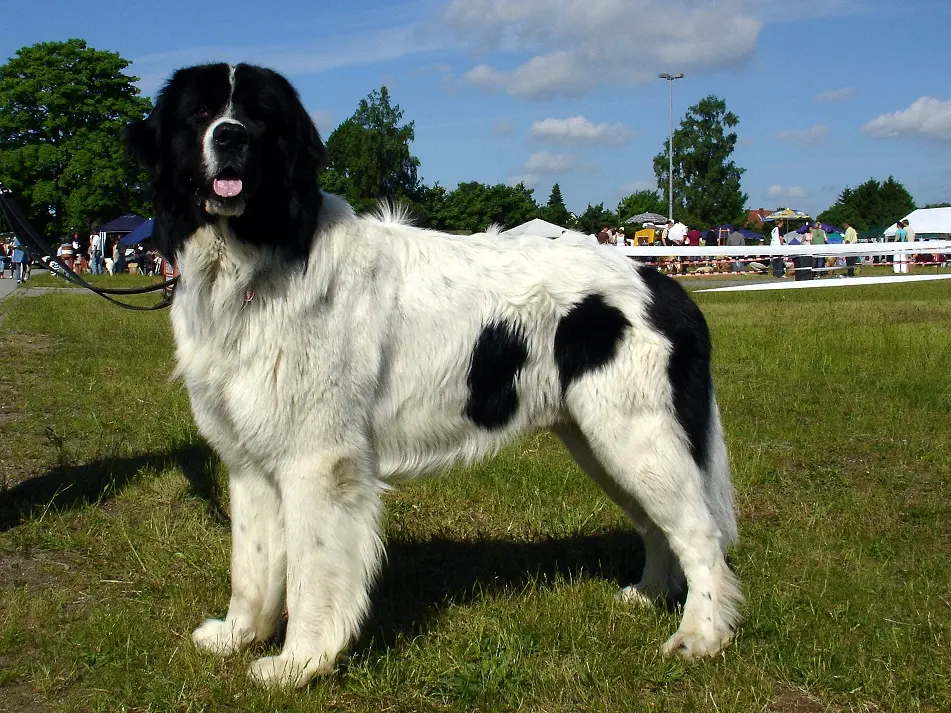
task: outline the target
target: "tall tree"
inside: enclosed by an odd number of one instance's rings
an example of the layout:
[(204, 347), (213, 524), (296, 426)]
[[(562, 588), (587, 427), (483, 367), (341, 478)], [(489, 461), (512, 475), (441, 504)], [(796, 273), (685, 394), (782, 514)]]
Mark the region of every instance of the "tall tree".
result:
[(619, 220), (616, 213), (605, 209), (603, 203), (595, 205), (589, 204), (584, 212), (578, 216), (575, 222), (575, 228), (580, 231), (587, 234), (597, 234), (603, 226), (615, 226)]
[(322, 185), (328, 190), (345, 195), (357, 211), (372, 208), (380, 199), (417, 201), (420, 188), (418, 176), (419, 159), (411, 154), (409, 145), (415, 138), (414, 121), (400, 126), (404, 113), (398, 105), (392, 105), (387, 87), (383, 86), (360, 101), (356, 112), (333, 131), (327, 140), (328, 166), (322, 178)]
[[(739, 168), (731, 158), (737, 142), (737, 134), (729, 130), (738, 125), (740, 119), (732, 112), (728, 111), (724, 100), (710, 94), (689, 109), (673, 136), (673, 193), (674, 217), (690, 225), (702, 226), (733, 222), (742, 223), (745, 216), (744, 207), (748, 196), (742, 192), (740, 182), (745, 169)], [(654, 158), (655, 175), (667, 199), (669, 151), (666, 141), (663, 151)]]
[(901, 183), (890, 176), (883, 183), (875, 179), (870, 179), (854, 189), (847, 187), (840, 193), (835, 203), (816, 217), (821, 221), (837, 225), (847, 222), (860, 230), (864, 230), (888, 225), (905, 216), (916, 207), (913, 198)]
[(564, 227), (568, 225), (571, 219), (570, 214), (565, 205), (559, 184), (555, 183), (552, 188), (547, 204), (538, 208), (538, 217), (555, 224)]
[(440, 188), (434, 188), (427, 194), (432, 202), (428, 204), (432, 228), (469, 233), (483, 231), (492, 223), (507, 229), (528, 221), (536, 216), (538, 209), (533, 197), (533, 191), (520, 183), (515, 186), (500, 184), (492, 186), (476, 182), (459, 183), (456, 189), (447, 194), (439, 195)]
[(20, 198), (27, 215), (36, 228), (51, 237), (66, 231), (87, 229), (126, 212), (142, 212), (146, 206), (143, 175), (123, 149), (120, 130), (132, 120), (141, 119), (152, 106), (133, 84), (138, 78), (122, 73), (130, 64), (116, 53), (92, 49), (80, 38), (62, 42), (42, 43), (20, 49), (0, 70), (0, 177)]

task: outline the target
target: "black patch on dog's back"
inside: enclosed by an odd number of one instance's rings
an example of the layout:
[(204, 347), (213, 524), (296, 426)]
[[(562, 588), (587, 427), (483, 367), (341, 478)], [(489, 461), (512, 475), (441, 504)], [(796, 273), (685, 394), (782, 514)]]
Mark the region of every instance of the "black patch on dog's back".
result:
[(485, 325), (474, 346), (467, 376), (469, 394), (464, 414), (477, 425), (487, 429), (501, 428), (508, 424), (517, 412), (518, 404), (516, 380), (528, 357), (528, 344), (518, 325), (505, 321), (499, 321)]
[(608, 304), (601, 294), (590, 294), (577, 304), (559, 321), (554, 338), (554, 354), (563, 392), (578, 378), (609, 363), (614, 357), (625, 330), (630, 326), (630, 322), (618, 308)]
[(708, 439), (712, 410), (712, 382), (710, 370), (711, 344), (708, 326), (701, 311), (682, 288), (672, 279), (651, 268), (641, 267), (638, 271), (651, 295), (647, 315), (651, 325), (670, 342), (671, 350), (668, 365), (668, 376), (673, 390), (673, 404), (678, 421), (686, 432), (694, 461), (702, 469), (706, 466), (708, 452)]

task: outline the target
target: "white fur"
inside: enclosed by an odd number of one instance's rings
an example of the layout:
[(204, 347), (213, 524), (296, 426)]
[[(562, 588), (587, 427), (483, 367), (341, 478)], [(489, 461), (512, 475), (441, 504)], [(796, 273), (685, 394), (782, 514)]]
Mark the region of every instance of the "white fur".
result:
[[(285, 262), (275, 252), (236, 241), (223, 219), (192, 234), (177, 259), (182, 275), (172, 310), (179, 372), (187, 383), (198, 427), (229, 466), (233, 531), (232, 596), (225, 620), (209, 620), (192, 634), (196, 644), (225, 655), (272, 636), (286, 604), (289, 620), (283, 652), (253, 663), (250, 675), (271, 685), (304, 685), (314, 676), (331, 670), (339, 653), (357, 633), (369, 606), (369, 588), (381, 565), (379, 492), (390, 479), (482, 459), (525, 430), (551, 428), (563, 439), (579, 463), (630, 516), (644, 536), (648, 557), (643, 580), (628, 592), (633, 598), (675, 594), (689, 584), (682, 625), (664, 648), (690, 656), (713, 654), (729, 641), (738, 619), (739, 587), (723, 556), (736, 534), (728, 461), (715, 405), (707, 473), (696, 467), (673, 410), (667, 366), (670, 343), (650, 325), (645, 312), (650, 296), (631, 261), (587, 240), (482, 235), (458, 237), (405, 226), (391, 210), (374, 217), (357, 217), (343, 200), (326, 194), (308, 262)], [(493, 431), (475, 426), (464, 414), (470, 354), (482, 328), (494, 320), (517, 317), (524, 326), (530, 355), (517, 380), (519, 407), (510, 424)], [(553, 353), (553, 338), (560, 318), (591, 292), (601, 294), (630, 321), (614, 360), (572, 383), (563, 395)]]

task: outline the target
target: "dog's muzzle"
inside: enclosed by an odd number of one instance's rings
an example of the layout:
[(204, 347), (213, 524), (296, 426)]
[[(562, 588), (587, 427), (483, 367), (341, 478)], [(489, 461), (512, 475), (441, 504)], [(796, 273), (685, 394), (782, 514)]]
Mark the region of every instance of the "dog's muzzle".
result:
[(246, 127), (241, 123), (225, 119), (212, 126), (206, 140), (206, 165), (211, 182), (210, 193), (205, 201), (205, 209), (209, 214), (231, 216), (241, 215), (244, 209), (244, 199), (242, 195), (244, 188), (241, 172), (246, 162), (249, 148), (250, 136)]

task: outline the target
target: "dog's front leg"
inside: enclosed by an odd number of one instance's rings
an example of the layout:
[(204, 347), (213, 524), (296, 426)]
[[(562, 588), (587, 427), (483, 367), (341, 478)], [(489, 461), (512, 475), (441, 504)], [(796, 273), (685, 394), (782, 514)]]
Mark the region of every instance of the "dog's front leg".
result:
[(341, 650), (356, 636), (370, 605), (369, 589), (379, 569), (381, 554), (379, 531), (380, 503), (375, 471), (362, 457), (345, 454), (328, 454), (306, 460), (301, 460), (282, 470), (278, 478), (283, 503), (287, 554), (287, 589), (288, 621), (285, 645), (280, 655), (261, 658), (252, 664), (249, 672), (252, 677), (269, 686), (304, 686), (316, 675), (331, 672)]
[(229, 467), (229, 486), (232, 528), (231, 599), (225, 620), (209, 619), (193, 632), (193, 641), (200, 647), (225, 656), (239, 652), (254, 642), (267, 640), (273, 636), (284, 606), (286, 567), (282, 510), (279, 490), (270, 477), (249, 465), (231, 463)]

